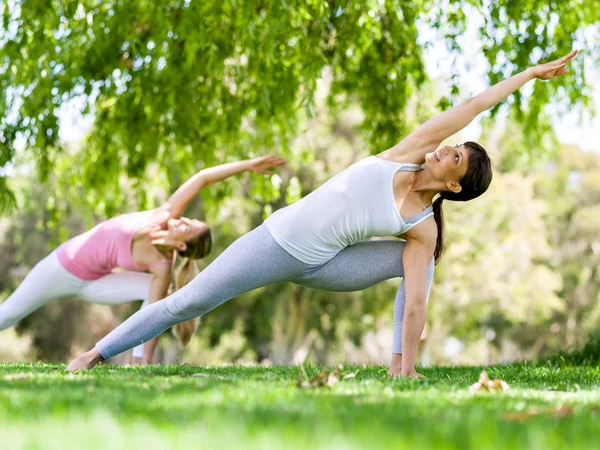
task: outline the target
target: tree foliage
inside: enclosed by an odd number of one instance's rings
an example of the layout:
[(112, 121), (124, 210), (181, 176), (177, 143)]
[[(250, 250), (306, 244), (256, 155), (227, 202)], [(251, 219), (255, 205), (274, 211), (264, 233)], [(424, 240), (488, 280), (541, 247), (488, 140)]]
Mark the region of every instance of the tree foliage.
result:
[[(431, 14), (433, 26), (440, 30), (448, 42), (449, 50), (460, 54), (465, 45), (473, 45), (465, 39), (463, 34), (470, 21), (477, 24), (477, 34), (480, 40), (483, 53), (489, 65), (488, 72), (489, 83), (494, 84), (511, 75), (539, 63), (555, 59), (577, 47), (594, 63), (600, 59), (597, 25), (600, 20), (600, 11), (594, 3), (584, 0), (555, 1), (550, 0), (448, 0), (438, 4)], [(576, 107), (593, 109), (592, 98), (593, 86), (586, 81), (585, 67), (580, 58), (579, 62), (572, 65), (569, 74), (556, 82), (534, 84), (530, 92), (523, 90), (515, 92), (508, 101), (517, 122), (525, 132), (523, 145), (518, 153), (530, 153), (552, 129), (547, 105), (553, 100), (560, 106), (556, 111), (561, 114)], [(459, 63), (470, 68), (470, 61), (461, 61), (458, 56)], [(491, 111), (498, 112), (500, 105)]]
[[(599, 14), (590, 2), (449, 0), (440, 3), (427, 0), (348, 1), (286, 0), (270, 2), (169, 0), (102, 2), (97, 0), (69, 1), (3, 0), (0, 57), (0, 168), (11, 167), (19, 141), (35, 161), (42, 176), (49, 174), (64, 150), (59, 139), (59, 108), (78, 98), (82, 114), (94, 114), (93, 129), (81, 152), (70, 156), (62, 174), (63, 181), (122, 200), (120, 183), (124, 175), (142, 188), (149, 164), (157, 162), (168, 179), (195, 171), (198, 159), (205, 164), (273, 149), (284, 151), (297, 131), (299, 115), (312, 113), (315, 93), (326, 68), (333, 76), (329, 102), (332, 115), (350, 103), (358, 103), (365, 115), (362, 127), (368, 148), (375, 152), (387, 148), (408, 132), (404, 116), (408, 101), (426, 78), (419, 34), (428, 26), (440, 30), (452, 53), (460, 52), (462, 35), (470, 19), (478, 15), (484, 20), (480, 30), (492, 82), (539, 61), (567, 52)], [(543, 110), (549, 99), (562, 99), (570, 103), (585, 102), (589, 95), (581, 64), (567, 78), (554, 83), (536, 83), (531, 99), (524, 108), (521, 94), (515, 94), (511, 103), (521, 112), (523, 125), (530, 131), (546, 131)], [(1, 207), (13, 204), (4, 179), (0, 177)], [(139, 200), (145, 204), (153, 202), (139, 189)], [(589, 51), (597, 52), (597, 43), (590, 43)]]
[[(128, 2), (3, 0), (0, 47), (0, 209), (7, 210), (18, 201), (21, 208), (11, 217), (2, 248), (0, 287), (6, 294), (15, 288), (26, 269), (34, 265), (56, 243), (115, 213), (155, 206), (180, 182), (203, 166), (274, 150), (283, 152), (292, 162), (274, 181), (239, 178), (206, 189), (191, 215), (206, 215), (215, 226), (219, 251), (241, 234), (261, 222), (264, 215), (312, 191), (332, 175), (364, 155), (389, 148), (416, 125), (462, 97), (456, 75), (450, 77), (450, 98), (440, 97), (425, 71), (423, 29), (437, 29), (456, 65), (470, 67), (471, 61), (461, 59), (466, 30), (475, 23), (492, 83), (536, 63), (566, 53), (578, 42), (593, 62), (598, 60), (597, 24), (600, 13), (591, 2), (460, 0), (275, 1), (271, 2), (161, 0)], [(597, 157), (557, 157), (555, 173), (532, 166), (533, 157), (552, 135), (545, 105), (554, 100), (561, 108), (589, 107), (590, 91), (580, 58), (569, 75), (549, 83), (538, 82), (509, 98), (510, 111), (506, 133), (490, 149), (501, 152), (500, 171), (487, 195), (472, 204), (448, 208), (448, 253), (438, 271), (431, 304), (430, 337), (439, 344), (451, 334), (469, 342), (492, 330), (496, 344), (512, 339), (523, 345), (559, 347), (563, 342), (577, 342), (599, 320), (596, 233), (598, 213)], [(319, 361), (326, 361), (338, 350), (330, 343), (351, 340), (357, 343), (381, 321), (390, 323), (396, 282), (388, 282), (359, 294), (318, 293), (289, 286), (273, 286), (244, 296), (208, 316), (200, 332), (209, 344), (217, 344), (224, 330), (241, 329), (247, 351), (289, 362), (299, 347), (310, 345)], [(87, 328), (86, 307), (57, 302), (22, 324), (22, 329), (40, 329), (35, 344), (41, 356), (57, 358), (69, 354), (77, 323)], [(59, 138), (59, 109), (68, 105), (81, 105), (81, 113), (95, 118), (88, 138), (78, 146), (66, 146)], [(68, 322), (57, 346), (48, 317)], [(326, 109), (321, 103), (321, 93), (326, 94)]]
[(108, 3), (95, 1), (73, 2), (6, 2), (4, 8), (4, 27), (8, 32), (2, 42), (0, 87), (6, 99), (2, 123), (3, 165), (11, 161), (19, 134), (27, 140), (27, 151), (34, 153), (43, 172), (49, 171), (59, 148), (57, 108), (68, 100), (84, 96), (84, 112), (95, 114), (94, 126), (73, 175), (89, 186), (118, 190), (118, 173), (133, 178), (142, 178), (149, 163), (154, 161), (188, 173), (198, 159), (209, 165), (230, 155), (246, 155), (272, 148), (284, 148), (294, 134), (298, 110), (310, 112), (317, 83), (325, 66), (333, 68), (335, 104), (345, 95), (357, 97), (363, 105), (373, 142), (380, 146), (398, 139), (402, 130), (401, 114), (410, 95), (408, 77), (421, 81), (424, 77), (415, 21), (420, 10), (410, 2), (395, 2), (385, 9), (376, 2), (348, 2), (342, 7), (320, 1), (284, 2), (196, 2), (163, 0)]

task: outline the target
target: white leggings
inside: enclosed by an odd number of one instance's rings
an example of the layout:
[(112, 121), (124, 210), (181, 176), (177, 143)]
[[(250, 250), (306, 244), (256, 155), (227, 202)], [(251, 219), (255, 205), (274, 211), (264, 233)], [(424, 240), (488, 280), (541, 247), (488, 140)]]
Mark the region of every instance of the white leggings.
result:
[[(53, 300), (65, 297), (75, 297), (91, 303), (114, 305), (128, 303), (138, 300), (143, 300), (142, 308), (146, 306), (152, 278), (151, 274), (139, 272), (122, 272), (112, 273), (96, 280), (90, 281), (81, 280), (69, 272), (61, 265), (54, 251), (32, 269), (20, 285), (7, 300), (0, 304), (0, 331), (16, 324), (29, 314)], [(134, 357), (143, 357), (143, 344), (135, 347), (133, 353)]]

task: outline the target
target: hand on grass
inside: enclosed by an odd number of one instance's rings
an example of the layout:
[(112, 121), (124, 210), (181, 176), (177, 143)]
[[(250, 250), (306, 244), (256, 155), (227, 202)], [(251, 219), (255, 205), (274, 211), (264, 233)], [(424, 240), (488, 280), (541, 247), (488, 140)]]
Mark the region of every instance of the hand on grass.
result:
[(404, 371), (402, 370), (402, 366), (395, 365), (391, 365), (389, 370), (388, 372), (388, 376), (403, 377), (410, 377), (422, 379), (426, 378), (425, 376), (415, 371), (414, 368), (411, 370)]
[(413, 368), (412, 370), (402, 371), (400, 375), (401, 377), (414, 378), (424, 379), (426, 378), (424, 375), (417, 372)]

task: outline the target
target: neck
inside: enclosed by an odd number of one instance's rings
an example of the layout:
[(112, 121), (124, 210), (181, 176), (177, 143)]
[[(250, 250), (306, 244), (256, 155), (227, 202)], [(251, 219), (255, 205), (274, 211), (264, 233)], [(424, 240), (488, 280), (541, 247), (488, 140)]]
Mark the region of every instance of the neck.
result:
[(174, 248), (169, 246), (163, 245), (152, 245), (166, 258), (173, 258), (175, 250)]
[(430, 172), (425, 169), (416, 173), (414, 181), (411, 188), (411, 191), (416, 193), (420, 197), (424, 204), (428, 205), (433, 203), (433, 198), (438, 194), (443, 191), (445, 186), (431, 177)]

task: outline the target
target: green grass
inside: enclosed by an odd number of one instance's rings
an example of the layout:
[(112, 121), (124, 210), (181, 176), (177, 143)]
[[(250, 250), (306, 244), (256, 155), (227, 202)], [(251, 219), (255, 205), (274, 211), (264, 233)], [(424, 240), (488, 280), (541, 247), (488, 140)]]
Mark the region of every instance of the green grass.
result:
[[(343, 373), (356, 375), (329, 387), (302, 389), (296, 388), (299, 367), (225, 367), (157, 366), (128, 368), (105, 366), (75, 374), (64, 373), (62, 365), (36, 364), (0, 365), (0, 448), (80, 449), (109, 448), (149, 449), (180, 448), (326, 448), (455, 449), (478, 448), (545, 449), (552, 448), (600, 448), (600, 366), (573, 367), (512, 365), (487, 368), (490, 378), (502, 378), (512, 386), (508, 392), (472, 392), (467, 388), (477, 380), (481, 368), (444, 368), (422, 369), (428, 380), (390, 379), (383, 367), (346, 367)], [(561, 405), (568, 405), (567, 414), (561, 416), (553, 412)], [(309, 376), (318, 373), (322, 368), (306, 367)]]

